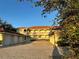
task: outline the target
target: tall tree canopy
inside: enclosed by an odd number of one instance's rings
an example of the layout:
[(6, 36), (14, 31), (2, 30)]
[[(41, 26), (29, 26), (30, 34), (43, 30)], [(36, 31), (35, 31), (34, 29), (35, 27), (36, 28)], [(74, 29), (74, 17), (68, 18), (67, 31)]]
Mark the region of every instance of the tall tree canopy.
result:
[(5, 21), (3, 21), (0, 17), (0, 28), (4, 28), (2, 29), (6, 32), (16, 32), (16, 29), (10, 24)]

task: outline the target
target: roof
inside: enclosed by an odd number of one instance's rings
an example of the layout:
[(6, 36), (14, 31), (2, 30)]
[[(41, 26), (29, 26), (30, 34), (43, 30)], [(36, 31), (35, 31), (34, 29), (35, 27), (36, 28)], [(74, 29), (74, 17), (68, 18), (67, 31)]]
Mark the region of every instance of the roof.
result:
[(0, 32), (4, 32), (4, 28), (2, 27), (0, 27)]
[(28, 27), (19, 27), (16, 29), (26, 29)]
[(31, 26), (33, 27), (29, 27), (29, 29), (59, 29), (63, 27), (60, 26)]

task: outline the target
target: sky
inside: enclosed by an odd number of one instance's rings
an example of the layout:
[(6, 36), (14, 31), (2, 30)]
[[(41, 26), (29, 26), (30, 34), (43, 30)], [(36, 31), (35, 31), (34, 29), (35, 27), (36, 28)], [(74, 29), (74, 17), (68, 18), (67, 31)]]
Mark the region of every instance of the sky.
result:
[(38, 26), (51, 26), (53, 23), (52, 19), (54, 19), (56, 17), (57, 13), (56, 11), (51, 13), (49, 16), (49, 13), (45, 19), (41, 14), (42, 8), (40, 7), (34, 7), (31, 3), (27, 2), (18, 2), (15, 0), (0, 0), (0, 16), (2, 19), (2, 20), (6, 21), (11, 24), (15, 27), (25, 27)]

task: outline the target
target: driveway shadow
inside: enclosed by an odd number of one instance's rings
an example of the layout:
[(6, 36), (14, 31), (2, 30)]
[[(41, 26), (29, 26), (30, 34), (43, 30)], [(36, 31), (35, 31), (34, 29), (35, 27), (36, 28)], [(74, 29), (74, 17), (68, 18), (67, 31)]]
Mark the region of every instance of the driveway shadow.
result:
[(61, 55), (60, 54), (57, 47), (55, 46), (52, 53), (52, 59), (63, 59), (63, 56)]

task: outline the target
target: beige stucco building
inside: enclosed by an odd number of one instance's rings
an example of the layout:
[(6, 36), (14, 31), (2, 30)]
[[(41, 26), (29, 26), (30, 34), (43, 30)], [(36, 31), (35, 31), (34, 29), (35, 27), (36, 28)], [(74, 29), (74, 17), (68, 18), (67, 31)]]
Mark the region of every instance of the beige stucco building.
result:
[(25, 27), (19, 27), (18, 29), (17, 27), (17, 32), (24, 35), (27, 35), (27, 28)]
[(49, 40), (49, 36), (50, 28), (46, 26), (35, 26), (33, 27), (29, 27), (28, 30), (28, 35), (34, 39), (39, 40)]
[(22, 27), (18, 29), (21, 29), (17, 31), (19, 31), (19, 33), (24, 34), (27, 36), (30, 36), (31, 40), (45, 40), (49, 41), (53, 44), (56, 44), (59, 39), (60, 35), (60, 32), (61, 26), (31, 26), (33, 27), (23, 28)]

